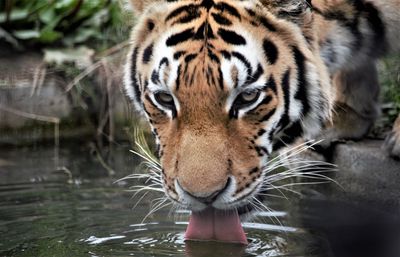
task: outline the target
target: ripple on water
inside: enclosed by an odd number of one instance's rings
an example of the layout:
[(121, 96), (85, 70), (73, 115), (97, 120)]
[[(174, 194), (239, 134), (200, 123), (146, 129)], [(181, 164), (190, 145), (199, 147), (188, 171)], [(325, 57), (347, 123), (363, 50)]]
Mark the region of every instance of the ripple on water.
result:
[(125, 248), (125, 253), (134, 256), (176, 256), (197, 257), (204, 256), (211, 257), (230, 256), (234, 257), (245, 256), (283, 256), (287, 254), (287, 237), (298, 232), (295, 228), (283, 227), (279, 230), (280, 226), (257, 223), (245, 223), (244, 227), (248, 233), (249, 245), (245, 247), (240, 245), (212, 242), (185, 242), (184, 237), (184, 231), (188, 222), (182, 221), (178, 221), (173, 223), (169, 222), (156, 223), (134, 224), (129, 225), (129, 228), (118, 234), (112, 234), (103, 237), (92, 235), (85, 239), (79, 241), (89, 245), (95, 245), (97, 249), (97, 253), (101, 253), (101, 248), (114, 247), (113, 253), (121, 251), (121, 248)]
[[(283, 256), (286, 252), (288, 235), (297, 233), (297, 229), (281, 226), (272, 216), (276, 216), (282, 221), (285, 217), (285, 213), (259, 213), (263, 222), (244, 223), (244, 228), (248, 234), (249, 244), (246, 248), (240, 245), (211, 242), (184, 242), (184, 232), (187, 226), (190, 212), (186, 211), (180, 211), (171, 216), (169, 210), (162, 210), (149, 218), (158, 222), (136, 223), (128, 223), (132, 221), (141, 221), (149, 211), (148, 202), (138, 206), (133, 212), (129, 207), (130, 194), (124, 194), (118, 186), (110, 188), (110, 184), (85, 183), (78, 185), (68, 185), (64, 183), (51, 181), (17, 184), (6, 186), (0, 186), (0, 234), (0, 256), (37, 256), (40, 252), (47, 256), (70, 256), (69, 253), (79, 256), (86, 254), (93, 256), (175, 256), (196, 257), (205, 256), (209, 257), (232, 256)], [(276, 224), (266, 224), (265, 219), (270, 219)], [(169, 222), (174, 219), (178, 221)]]

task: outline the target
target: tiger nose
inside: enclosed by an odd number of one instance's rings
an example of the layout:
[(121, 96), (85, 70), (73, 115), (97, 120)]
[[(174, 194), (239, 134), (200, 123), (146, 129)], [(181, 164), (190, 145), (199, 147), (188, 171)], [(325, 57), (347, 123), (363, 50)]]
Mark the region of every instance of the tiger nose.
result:
[[(224, 187), (223, 188), (210, 193), (209, 195), (204, 196), (203, 194), (200, 196), (193, 193), (191, 193), (186, 190), (181, 186), (180, 186), (184, 193), (190, 196), (198, 201), (207, 205), (209, 205), (213, 203), (222, 193), (224, 193), (229, 186), (231, 182), (231, 180), (232, 179), (228, 178), (226, 183)], [(179, 184), (179, 181), (178, 182)]]

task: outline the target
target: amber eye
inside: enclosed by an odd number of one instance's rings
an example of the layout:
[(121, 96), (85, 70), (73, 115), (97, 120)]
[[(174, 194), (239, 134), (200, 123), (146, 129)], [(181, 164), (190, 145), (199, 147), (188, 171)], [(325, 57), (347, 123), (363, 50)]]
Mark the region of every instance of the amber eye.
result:
[(164, 92), (160, 92), (153, 95), (155, 96), (155, 100), (161, 105), (166, 108), (170, 109), (174, 109), (175, 108), (173, 96), (169, 94)]
[(236, 99), (233, 105), (234, 108), (236, 109), (240, 109), (245, 108), (251, 105), (257, 101), (261, 93), (260, 91), (248, 91), (241, 93)]

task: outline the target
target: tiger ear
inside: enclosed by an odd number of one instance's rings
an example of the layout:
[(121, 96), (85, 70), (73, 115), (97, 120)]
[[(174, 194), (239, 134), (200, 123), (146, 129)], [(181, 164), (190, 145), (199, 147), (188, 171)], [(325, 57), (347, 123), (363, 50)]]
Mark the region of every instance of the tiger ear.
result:
[(130, 0), (130, 3), (135, 13), (140, 14), (138, 15), (142, 14), (147, 7), (157, 2), (159, 2), (162, 0)]
[(312, 7), (311, 0), (259, 0), (267, 9), (273, 13), (278, 17), (284, 19), (297, 23), (304, 24), (304, 22), (307, 22), (310, 16)]

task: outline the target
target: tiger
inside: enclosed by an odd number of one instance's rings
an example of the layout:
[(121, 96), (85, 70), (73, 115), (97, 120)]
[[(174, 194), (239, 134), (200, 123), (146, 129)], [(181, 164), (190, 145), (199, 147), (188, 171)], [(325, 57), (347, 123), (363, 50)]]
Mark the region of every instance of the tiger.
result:
[[(162, 168), (161, 175), (163, 188), (169, 200), (192, 211), (186, 234), (187, 240), (214, 240), (246, 244), (247, 240), (239, 219), (251, 209), (251, 202), (257, 200), (268, 176), (265, 171), (273, 154), (300, 140), (306, 141), (315, 138), (359, 138), (365, 135), (379, 113), (377, 100), (378, 88), (376, 61), (390, 51), (398, 51), (400, 44), (400, 0), (158, 0), (132, 0), (131, 5), (138, 18), (132, 32), (125, 68), (125, 91), (136, 109), (146, 118), (154, 135)], [(388, 150), (399, 156), (400, 140), (400, 126), (396, 125), (388, 141)]]

